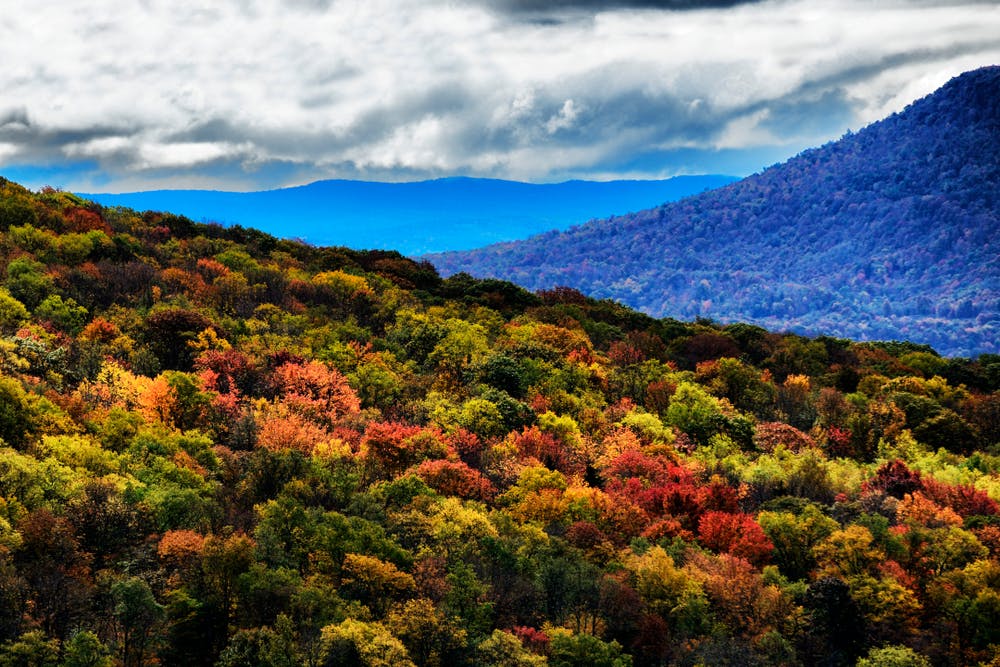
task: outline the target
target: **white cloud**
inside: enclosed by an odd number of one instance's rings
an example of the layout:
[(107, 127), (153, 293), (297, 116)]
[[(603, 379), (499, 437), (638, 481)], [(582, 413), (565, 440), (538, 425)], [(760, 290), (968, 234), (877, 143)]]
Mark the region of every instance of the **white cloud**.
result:
[[(51, 164), (67, 158), (96, 162), (112, 184), (203, 182), (232, 187), (271, 187), (326, 177), (411, 178), (461, 173), (544, 180), (616, 173), (616, 166), (653, 149), (750, 150), (787, 146), (790, 152), (833, 138), (896, 110), (964, 70), (1000, 61), (1000, 5), (979, 2), (915, 3), (902, 0), (768, 0), (715, 10), (613, 9), (628, 2), (581, 2), (579, 11), (566, 10), (540, 22), (475, 1), (417, 0), (224, 0), (209, 6), (197, 1), (48, 0), (24, 12), (7, 12), (0, 24), (0, 89), (30, 122), (0, 125), (0, 164)], [(665, 162), (621, 173), (656, 175), (685, 171), (684, 162)]]

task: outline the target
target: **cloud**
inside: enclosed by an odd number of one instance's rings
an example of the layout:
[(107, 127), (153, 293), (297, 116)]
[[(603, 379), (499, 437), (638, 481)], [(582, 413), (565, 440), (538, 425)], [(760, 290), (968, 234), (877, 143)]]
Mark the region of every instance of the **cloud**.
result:
[(589, 12), (608, 11), (622, 9), (649, 9), (675, 11), (726, 8), (759, 1), (760, 0), (502, 0), (488, 4), (503, 11), (548, 14), (569, 10)]
[(754, 2), (607, 0), (485, 2), (481, 0), (226, 0), (208, 6), (195, 0), (151, 0), (123, 5), (112, 0), (65, 0), (41, 4), (33, 13), (8, 13), (0, 22), (0, 171), (66, 179), (52, 184), (72, 188), (138, 189), (168, 186), (261, 189), (332, 177), (398, 180), (464, 174), (538, 180), (578, 177), (656, 177), (699, 171), (746, 173), (895, 111), (964, 70), (1000, 61), (1000, 8), (989, 2), (766, 0)]

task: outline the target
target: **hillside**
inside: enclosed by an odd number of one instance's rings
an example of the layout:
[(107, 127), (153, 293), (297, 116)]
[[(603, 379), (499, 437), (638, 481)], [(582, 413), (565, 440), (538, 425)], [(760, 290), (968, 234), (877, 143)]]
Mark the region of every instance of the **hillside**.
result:
[(322, 181), (299, 187), (248, 193), (188, 190), (170, 190), (115, 194), (85, 194), (81, 195), (106, 206), (124, 206), (138, 210), (168, 211), (195, 219), (253, 227), (284, 238), (300, 238), (312, 244), (395, 250), (407, 255), (472, 248), (500, 241), (516, 240), (601, 217), (638, 210), (731, 183), (734, 177), (710, 176), (680, 176), (662, 181), (572, 181), (555, 184), (533, 184), (489, 179), (451, 178), (409, 183), (384, 183), (340, 180)]
[(639, 213), (597, 221), (565, 231), (476, 250), (428, 257), (445, 274), (460, 272), (508, 279), (533, 290), (566, 284), (598, 298), (612, 298), (656, 316), (753, 322), (770, 328), (864, 339), (904, 339), (926, 343), (952, 355), (1000, 350), (1000, 66), (964, 74), (898, 114), (724, 188)]
[(209, 667), (323, 665), (424, 667), (757, 665), (995, 664), (1000, 657), (1000, 355), (945, 359), (924, 346), (769, 333), (760, 327), (658, 319), (565, 288), (533, 294), (505, 281), (439, 276), (432, 267), (389, 252), (316, 247), (244, 228), (196, 223), (177, 215), (105, 208), (58, 190), (33, 193), (0, 178), (0, 665), (134, 667), (151, 664)]

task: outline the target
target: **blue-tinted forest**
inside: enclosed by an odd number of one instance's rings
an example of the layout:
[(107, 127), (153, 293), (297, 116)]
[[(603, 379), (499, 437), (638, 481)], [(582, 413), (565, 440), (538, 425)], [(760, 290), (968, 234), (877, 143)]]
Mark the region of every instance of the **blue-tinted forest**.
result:
[(774, 329), (866, 339), (905, 339), (929, 344), (952, 355), (998, 351), (1000, 327), (1000, 67), (991, 67), (964, 74), (900, 113), (729, 186), (632, 215), (616, 217), (524, 241), (430, 257), (442, 273), (464, 272), (507, 279), (535, 290), (566, 284), (598, 298), (613, 298), (656, 316), (753, 322)]

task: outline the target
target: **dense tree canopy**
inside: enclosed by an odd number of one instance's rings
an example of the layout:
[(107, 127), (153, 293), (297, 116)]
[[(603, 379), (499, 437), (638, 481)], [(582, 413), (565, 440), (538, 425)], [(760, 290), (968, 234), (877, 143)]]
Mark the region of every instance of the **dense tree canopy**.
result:
[(6, 180), (0, 183), (0, 581), (0, 665), (582, 665), (737, 664), (741, 665), (986, 664), (1000, 659), (1000, 357), (944, 358), (925, 346), (774, 334), (753, 326), (660, 320), (564, 288), (532, 294), (511, 284), (461, 275), (443, 281), (432, 268), (391, 253), (316, 247), (157, 213), (103, 209), (56, 190), (32, 193)]

